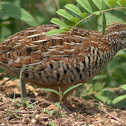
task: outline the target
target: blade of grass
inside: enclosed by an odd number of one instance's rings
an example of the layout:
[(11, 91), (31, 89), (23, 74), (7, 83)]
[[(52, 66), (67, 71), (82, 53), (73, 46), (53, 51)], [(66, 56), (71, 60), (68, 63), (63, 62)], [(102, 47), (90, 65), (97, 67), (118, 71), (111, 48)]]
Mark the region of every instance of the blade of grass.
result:
[(59, 95), (61, 94), (57, 91), (53, 89), (43, 88), (40, 89), (44, 91), (49, 91), (57, 94)]
[(83, 83), (79, 83), (79, 84), (73, 86), (64, 91), (63, 96), (67, 93), (75, 88), (80, 86), (84, 84)]

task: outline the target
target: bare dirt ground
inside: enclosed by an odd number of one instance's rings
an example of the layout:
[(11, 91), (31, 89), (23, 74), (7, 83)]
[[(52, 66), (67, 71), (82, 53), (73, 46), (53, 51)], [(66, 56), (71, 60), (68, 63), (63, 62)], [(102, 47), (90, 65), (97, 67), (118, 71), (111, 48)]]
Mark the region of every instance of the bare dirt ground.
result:
[[(32, 102), (27, 99), (22, 106), (22, 103), (21, 105), (20, 92), (20, 88), (19, 80), (17, 79), (13, 81), (12, 80), (8, 81), (1, 87), (0, 92), (0, 126), (52, 126), (126, 126), (126, 110), (113, 109), (112, 107), (108, 106), (105, 105), (99, 102), (93, 101), (85, 101), (84, 99), (80, 98), (79, 99), (73, 96), (68, 97), (67, 102), (66, 100), (65, 106), (73, 113), (70, 113), (63, 108), (58, 111), (58, 107), (54, 103), (47, 100), (46, 100), (48, 96), (49, 92), (45, 92), (40, 90), (39, 88), (35, 88), (32, 86), (27, 84), (26, 86), (27, 90), (28, 97), (31, 98), (36, 98), (37, 100), (35, 101), (32, 99)], [(4, 81), (8, 79), (9, 78), (4, 78), (4, 79), (0, 81), (0, 86), (2, 85)]]

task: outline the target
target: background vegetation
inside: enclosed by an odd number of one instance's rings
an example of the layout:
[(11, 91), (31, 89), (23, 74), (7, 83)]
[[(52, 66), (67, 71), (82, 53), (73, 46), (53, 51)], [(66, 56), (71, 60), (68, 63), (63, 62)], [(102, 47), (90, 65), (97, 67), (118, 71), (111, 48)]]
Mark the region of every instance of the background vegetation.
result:
[[(29, 27), (32, 26), (40, 25), (45, 24), (49, 24), (51, 18), (56, 17), (61, 18), (61, 20), (63, 20), (68, 24), (72, 26), (73, 22), (64, 19), (60, 16), (56, 14), (57, 9), (64, 8), (64, 7), (67, 3), (71, 3), (79, 7), (82, 12), (86, 12), (88, 14), (89, 12), (80, 6), (75, 0), (26, 0), (0, 0), (0, 42), (4, 41), (7, 37), (13, 34)], [(79, 97), (83, 97), (88, 100), (89, 99), (95, 98), (107, 104), (119, 107), (123, 109), (126, 108), (126, 98), (123, 97), (123, 100), (118, 100), (121, 101), (113, 105), (113, 99), (121, 95), (126, 95), (126, 88), (120, 89), (120, 86), (126, 84), (126, 49), (122, 49), (124, 50), (119, 51), (115, 57), (113, 59), (102, 72), (80, 88), (77, 89), (76, 94)], [(102, 16), (100, 15), (98, 16), (93, 16), (89, 18), (83, 22), (78, 25), (78, 27), (84, 28), (90, 30), (101, 30), (102, 22)], [(105, 13), (107, 25), (111, 24), (115, 21), (121, 23), (126, 23), (126, 10), (118, 10), (114, 11), (113, 9), (113, 11)], [(97, 6), (93, 4), (92, 0), (89, 0), (90, 3), (93, 9), (94, 10), (98, 10)], [(108, 8), (108, 5), (104, 5), (104, 8)], [(1, 70), (0, 68), (0, 72), (3, 72), (2, 68)], [(121, 0), (125, 2), (126, 2), (126, 0)], [(118, 7), (118, 4), (114, 5)], [(10, 2), (8, 3), (3, 3), (5, 2)]]

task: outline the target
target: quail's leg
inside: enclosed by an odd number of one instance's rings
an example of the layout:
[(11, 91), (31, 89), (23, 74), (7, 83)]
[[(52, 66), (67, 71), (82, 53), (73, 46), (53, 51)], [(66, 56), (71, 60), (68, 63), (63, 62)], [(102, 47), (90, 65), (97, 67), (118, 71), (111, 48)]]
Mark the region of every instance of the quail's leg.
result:
[(27, 97), (26, 90), (25, 82), (23, 81), (22, 80), (21, 89), (22, 92), (21, 92), (23, 96), (23, 98), (26, 98)]

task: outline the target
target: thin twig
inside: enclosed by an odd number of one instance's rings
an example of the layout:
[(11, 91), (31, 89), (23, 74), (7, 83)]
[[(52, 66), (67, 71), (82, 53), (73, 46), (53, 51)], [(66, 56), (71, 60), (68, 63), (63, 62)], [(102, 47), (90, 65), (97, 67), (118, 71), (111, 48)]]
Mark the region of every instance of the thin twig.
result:
[(105, 120), (100, 120), (93, 123), (92, 124), (100, 123), (106, 121), (108, 119), (103, 119)]
[[(55, 9), (58, 10), (59, 8), (56, 4), (54, 0), (51, 0), (51, 2)], [(62, 19), (63, 19), (62, 16), (58, 15), (59, 18)]]
[(55, 9), (58, 10), (59, 9), (56, 4), (54, 0), (51, 0), (51, 2)]
[(72, 114), (72, 113), (65, 105), (61, 104), (60, 104), (62, 108), (64, 108), (68, 113)]
[(102, 108), (100, 110), (113, 118), (118, 121), (122, 123), (123, 124), (125, 124), (125, 122), (123, 122), (118, 118), (112, 115), (105, 110), (103, 110), (103, 105), (100, 101), (100, 105)]
[(118, 118), (112, 115), (106, 111), (104, 110), (100, 110), (103, 112), (107, 114), (116, 120), (122, 123), (123, 124), (125, 124), (125, 122), (123, 122)]

